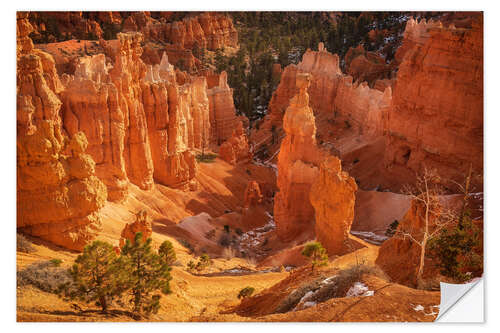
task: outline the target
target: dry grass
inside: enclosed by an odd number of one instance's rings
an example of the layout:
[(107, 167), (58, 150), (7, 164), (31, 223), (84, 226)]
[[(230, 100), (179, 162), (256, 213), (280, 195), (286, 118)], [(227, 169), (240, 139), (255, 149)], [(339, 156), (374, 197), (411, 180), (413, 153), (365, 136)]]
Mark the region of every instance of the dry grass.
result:
[(31, 285), (43, 291), (54, 293), (58, 292), (60, 286), (71, 281), (71, 278), (66, 268), (62, 268), (52, 261), (39, 261), (41, 262), (36, 262), (17, 272), (17, 286), (20, 287)]
[(17, 251), (27, 253), (31, 253), (36, 251), (31, 242), (22, 234), (17, 233), (17, 240), (16, 245)]

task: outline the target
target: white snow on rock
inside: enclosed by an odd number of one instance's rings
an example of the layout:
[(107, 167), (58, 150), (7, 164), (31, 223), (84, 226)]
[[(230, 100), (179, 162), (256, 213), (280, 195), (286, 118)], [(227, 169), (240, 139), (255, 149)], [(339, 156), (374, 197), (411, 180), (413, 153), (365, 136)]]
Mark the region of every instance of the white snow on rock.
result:
[(346, 295), (346, 297), (353, 297), (364, 296), (362, 297), (368, 296), (372, 296), (374, 295), (374, 291), (369, 290), (367, 286), (361, 282), (355, 282), (353, 286), (349, 289)]
[(419, 311), (424, 311), (424, 307), (421, 305), (419, 304), (413, 308), (414, 310), (418, 312)]

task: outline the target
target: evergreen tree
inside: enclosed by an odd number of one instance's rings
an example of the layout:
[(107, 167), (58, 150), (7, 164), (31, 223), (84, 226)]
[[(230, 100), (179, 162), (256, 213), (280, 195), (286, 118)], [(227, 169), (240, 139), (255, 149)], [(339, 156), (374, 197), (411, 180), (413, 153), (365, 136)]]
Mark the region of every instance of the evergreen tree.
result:
[(176, 254), (172, 244), (170, 241), (164, 241), (161, 245), (158, 252), (163, 261), (165, 261), (170, 267), (176, 260)]
[(69, 271), (74, 282), (69, 286), (65, 286), (65, 296), (71, 299), (78, 299), (88, 303), (95, 302), (100, 306), (103, 312), (107, 311), (109, 301), (123, 292), (124, 283), (125, 279), (112, 245), (101, 241), (96, 241), (85, 247), (83, 253), (77, 257), (73, 266)]
[(303, 255), (310, 258), (312, 262), (312, 272), (316, 266), (326, 266), (328, 263), (328, 255), (325, 248), (324, 248), (320, 242), (314, 241), (306, 244), (304, 247), (302, 254)]
[(146, 314), (155, 313), (159, 310), (161, 294), (157, 293), (159, 291), (164, 294), (168, 294), (171, 292), (169, 283), (171, 279), (169, 265), (157, 254), (152, 251), (151, 242), (151, 237), (144, 242), (142, 239), (142, 233), (138, 232), (135, 236), (134, 242), (127, 241), (122, 250), (122, 263), (129, 275), (127, 283), (130, 288), (134, 312), (140, 313), (142, 312)]

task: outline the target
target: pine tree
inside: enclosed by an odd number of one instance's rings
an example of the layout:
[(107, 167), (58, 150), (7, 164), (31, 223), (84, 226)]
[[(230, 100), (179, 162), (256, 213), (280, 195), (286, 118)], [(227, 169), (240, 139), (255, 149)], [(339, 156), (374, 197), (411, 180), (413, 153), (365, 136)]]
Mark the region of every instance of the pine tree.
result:
[(176, 260), (176, 254), (172, 244), (170, 241), (164, 241), (161, 245), (159, 249), (159, 254), (162, 259), (167, 265), (171, 266)]
[(325, 248), (324, 248), (320, 242), (314, 241), (306, 244), (302, 253), (305, 256), (311, 258), (312, 264), (312, 272), (316, 266), (326, 266), (328, 263), (328, 255)]
[(159, 301), (162, 295), (156, 292), (160, 291), (164, 294), (168, 294), (171, 292), (169, 283), (171, 279), (169, 265), (157, 254), (152, 251), (151, 242), (151, 237), (144, 242), (142, 239), (142, 233), (138, 232), (135, 236), (134, 242), (127, 241), (122, 250), (122, 260), (125, 268), (129, 275), (128, 284), (132, 296), (133, 310), (138, 313), (142, 312), (146, 314), (155, 313), (159, 310)]
[(73, 280), (73, 284), (65, 287), (65, 296), (71, 299), (79, 299), (88, 303), (96, 301), (101, 308), (103, 312), (106, 312), (110, 300), (119, 295), (123, 292), (123, 276), (120, 272), (120, 267), (117, 260), (117, 256), (111, 244), (100, 241), (95, 241), (91, 244), (86, 246), (82, 254), (78, 256), (69, 272)]

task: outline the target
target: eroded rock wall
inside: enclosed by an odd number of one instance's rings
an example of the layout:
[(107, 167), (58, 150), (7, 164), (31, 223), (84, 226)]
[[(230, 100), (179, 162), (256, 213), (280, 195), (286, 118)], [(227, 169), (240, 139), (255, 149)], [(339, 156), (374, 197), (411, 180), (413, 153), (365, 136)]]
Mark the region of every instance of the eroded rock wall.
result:
[(33, 48), (33, 44), (28, 35), (33, 29), (29, 23), (25, 13), (17, 13), (17, 200), (17, 228), (23, 232), (46, 240), (69, 249), (80, 250), (95, 236), (100, 224), (100, 218), (97, 212), (105, 203), (107, 196), (106, 186), (95, 176), (95, 163), (89, 154), (85, 153), (88, 143), (85, 135), (81, 132), (74, 133), (70, 139), (63, 133), (61, 119), (59, 113), (62, 104), (56, 94), (62, 86), (55, 70), (54, 62), (51, 56)]
[(456, 28), (452, 22), (447, 27), (439, 22), (416, 21), (411, 19), (407, 23), (401, 53), (402, 58), (393, 92), (392, 108), (388, 115), (387, 128), (387, 150), (384, 158), (386, 166), (391, 172), (399, 177), (411, 177), (414, 172), (421, 172), (423, 167), (437, 168), (440, 174), (458, 181), (462, 180), (471, 163), (474, 170), (481, 173), (483, 166), (483, 32), (482, 14), (477, 14), (466, 27)]

